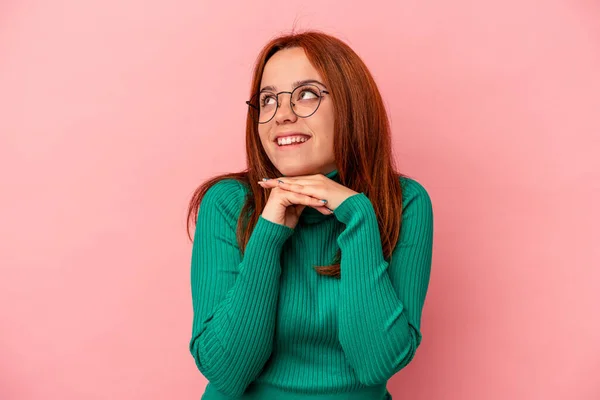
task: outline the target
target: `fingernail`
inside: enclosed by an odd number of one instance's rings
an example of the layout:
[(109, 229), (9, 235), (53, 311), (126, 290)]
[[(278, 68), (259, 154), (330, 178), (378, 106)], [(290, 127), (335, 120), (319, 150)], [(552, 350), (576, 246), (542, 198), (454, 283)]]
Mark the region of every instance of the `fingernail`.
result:
[(279, 180), (277, 181), (280, 183), (285, 183), (283, 181)]
[(263, 181), (267, 181), (270, 179), (268, 178), (262, 178)]
[(323, 199), (319, 201), (323, 202), (325, 205), (327, 202), (327, 200)]

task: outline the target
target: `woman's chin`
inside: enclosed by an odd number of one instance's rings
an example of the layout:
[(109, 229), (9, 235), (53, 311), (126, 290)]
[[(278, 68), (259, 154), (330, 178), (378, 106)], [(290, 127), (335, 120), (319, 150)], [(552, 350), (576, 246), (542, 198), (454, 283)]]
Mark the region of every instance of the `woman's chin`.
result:
[(281, 175), (291, 177), (298, 176), (303, 176), (316, 174), (315, 170), (311, 168), (301, 167), (302, 166), (297, 167), (288, 166), (279, 168), (278, 167), (279, 171), (283, 174)]

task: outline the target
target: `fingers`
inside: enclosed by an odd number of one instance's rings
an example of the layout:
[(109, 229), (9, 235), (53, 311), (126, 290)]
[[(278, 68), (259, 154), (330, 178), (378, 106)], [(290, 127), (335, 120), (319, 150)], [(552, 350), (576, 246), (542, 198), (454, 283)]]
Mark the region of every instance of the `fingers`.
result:
[(322, 206), (318, 207), (312, 207), (321, 213), (325, 215), (329, 215), (333, 214), (333, 211), (325, 206)]
[(325, 206), (323, 202), (320, 200), (304, 195), (291, 192), (287, 192), (284, 196), (286, 196), (289, 200), (292, 196), (291, 202), (297, 204), (303, 204), (317, 210), (324, 215), (328, 215), (333, 214), (333, 210), (332, 210)]
[(287, 191), (296, 193), (318, 199), (318, 200), (325, 199), (325, 193), (324, 188), (320, 185), (305, 185), (297, 183), (279, 181), (278, 183), (274, 183), (278, 180), (274, 179), (266, 182), (259, 181), (260, 186), (266, 189), (270, 188), (273, 189), (283, 189)]
[(297, 193), (281, 190), (283, 192), (282, 195), (286, 197), (290, 201), (294, 204), (302, 204), (308, 206), (315, 207), (324, 206), (324, 203), (318, 199), (305, 195)]
[(316, 191), (321, 191), (323, 188), (323, 182), (316, 180), (303, 180), (288, 178), (280, 178), (276, 179), (272, 179), (265, 181), (260, 181), (256, 182), (262, 187), (267, 188), (281, 187), (289, 190), (299, 192), (310, 195), (314, 195)]
[[(306, 195), (294, 192), (289, 191), (278, 187), (272, 188), (271, 196), (275, 196), (279, 197), (281, 204), (287, 207), (289, 206), (302, 205), (303, 208), (307, 206), (315, 209), (325, 215), (333, 214), (333, 210), (326, 207), (326, 203), (319, 199)], [(296, 207), (297, 211), (300, 207)]]

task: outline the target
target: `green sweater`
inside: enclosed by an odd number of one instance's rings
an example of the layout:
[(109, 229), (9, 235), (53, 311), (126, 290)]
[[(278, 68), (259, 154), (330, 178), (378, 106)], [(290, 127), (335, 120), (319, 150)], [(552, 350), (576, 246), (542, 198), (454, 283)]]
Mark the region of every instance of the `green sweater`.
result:
[[(364, 193), (353, 195), (340, 204), (333, 215), (324, 215), (306, 206), (295, 229), (259, 217), (242, 258), (235, 235), (237, 221), (248, 189), (233, 178), (220, 181), (208, 190), (200, 205), (191, 259), (191, 285), (194, 316), (189, 348), (199, 370), (208, 380), (202, 400), (241, 399), (314, 400), (376, 400), (391, 399), (385, 382), (412, 360), (421, 341), (420, 321), (430, 277), (433, 239), (433, 212), (430, 198), (423, 186), (411, 178), (400, 177), (403, 193), (403, 221), (399, 240), (390, 260), (384, 259), (377, 219), (371, 202)], [(341, 279), (318, 275), (312, 266), (331, 264), (338, 248), (342, 250)], [(326, 175), (339, 183), (339, 176), (336, 170)]]

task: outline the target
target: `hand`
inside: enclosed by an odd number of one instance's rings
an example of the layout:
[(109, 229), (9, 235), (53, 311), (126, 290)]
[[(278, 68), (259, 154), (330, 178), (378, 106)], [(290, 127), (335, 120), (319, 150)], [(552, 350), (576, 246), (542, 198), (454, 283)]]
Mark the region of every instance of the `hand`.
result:
[[(336, 208), (345, 200), (350, 197), (359, 193), (348, 188), (328, 178), (322, 174), (311, 175), (292, 177), (282, 177), (258, 182), (263, 188), (279, 188), (292, 193), (305, 196), (309, 196), (318, 200), (326, 200), (327, 203), (320, 203), (321, 207), (310, 204), (308, 205), (324, 213), (333, 213)], [(323, 204), (327, 210), (323, 211)]]
[[(262, 217), (274, 223), (287, 226), (293, 229), (298, 224), (299, 217), (306, 206), (310, 206), (317, 209), (324, 214), (331, 214), (323, 205), (324, 203), (317, 199), (310, 196), (297, 193), (278, 187), (273, 187), (262, 213)], [(261, 186), (266, 188), (265, 184)]]

